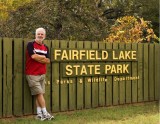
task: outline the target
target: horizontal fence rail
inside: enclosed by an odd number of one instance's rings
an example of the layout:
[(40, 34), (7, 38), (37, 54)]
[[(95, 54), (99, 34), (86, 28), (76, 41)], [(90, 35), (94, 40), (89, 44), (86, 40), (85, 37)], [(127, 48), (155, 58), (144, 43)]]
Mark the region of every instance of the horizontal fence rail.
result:
[[(135, 62), (131, 61), (122, 63), (130, 63), (130, 71), (129, 75), (118, 75), (99, 75), (83, 77), (79, 76), (71, 77), (62, 77), (63, 71), (61, 67), (62, 62), (53, 62), (48, 65), (47, 64), (46, 85), (46, 91), (45, 96), (47, 108), (50, 112), (57, 112), (74, 110), (81, 109), (91, 108), (105, 106), (111, 106), (115, 105), (136, 103), (140, 102), (155, 101), (159, 99), (160, 71), (160, 45), (158, 44), (126, 43), (107, 43), (101, 42), (79, 41), (65, 41), (51, 40), (47, 40), (43, 42), (48, 46), (51, 52), (51, 48), (74, 49), (97, 49), (134, 50), (138, 50), (138, 61)], [(6, 117), (27, 115), (36, 113), (35, 99), (30, 95), (30, 91), (28, 85), (26, 81), (25, 73), (25, 56), (26, 46), (29, 40), (30, 39), (22, 39), (0, 38), (0, 118)], [(80, 63), (85, 65), (85, 61), (77, 62), (79, 61), (74, 61), (74, 64)], [(108, 64), (107, 60), (102, 62), (98, 61), (97, 63)], [(131, 79), (131, 77), (135, 77), (138, 79)], [(73, 64), (72, 62), (66, 62), (69, 64)], [(92, 64), (93, 62), (89, 62)]]

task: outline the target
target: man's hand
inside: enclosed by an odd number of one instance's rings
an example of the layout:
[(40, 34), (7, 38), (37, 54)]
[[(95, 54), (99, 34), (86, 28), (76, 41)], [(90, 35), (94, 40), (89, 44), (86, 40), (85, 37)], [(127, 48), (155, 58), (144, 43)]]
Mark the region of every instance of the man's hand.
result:
[(49, 58), (45, 58), (39, 61), (38, 62), (46, 64), (49, 64), (50, 63), (50, 59)]
[(46, 64), (49, 64), (50, 63), (50, 59), (45, 57), (44, 55), (33, 54), (31, 57), (33, 59), (38, 62)]

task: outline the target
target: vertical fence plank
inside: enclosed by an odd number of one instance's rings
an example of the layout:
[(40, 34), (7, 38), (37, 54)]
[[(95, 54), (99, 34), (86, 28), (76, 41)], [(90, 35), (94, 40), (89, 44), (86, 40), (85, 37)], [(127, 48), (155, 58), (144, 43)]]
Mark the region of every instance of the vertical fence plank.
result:
[[(104, 79), (103, 81), (99, 81), (99, 106), (105, 106), (105, 80), (105, 76), (100, 76), (98, 77)], [(105, 43), (103, 42), (99, 42), (99, 49), (105, 49)], [(104, 63), (104, 62), (103, 61), (103, 63)]]
[[(132, 80), (132, 101), (133, 103), (137, 102), (137, 98), (138, 94), (137, 91), (138, 93), (138, 88), (137, 90), (138, 86), (138, 81), (136, 80)], [(132, 77), (137, 77), (137, 69), (138, 67), (137, 62), (132, 62)], [(137, 44), (136, 43), (132, 43), (132, 50), (137, 50)]]
[(3, 78), (3, 116), (6, 117), (12, 116), (12, 39), (6, 38), (4, 38), (3, 47), (3, 59), (4, 57), (3, 62), (3, 75), (4, 73)]
[[(114, 78), (118, 76), (113, 76), (113, 105), (118, 105), (119, 103), (119, 83), (121, 82), (118, 81), (114, 81)], [(118, 43), (113, 43), (113, 49), (116, 50), (118, 49)]]
[[(126, 100), (125, 95), (125, 88), (126, 90), (125, 85), (125, 79), (124, 81), (120, 81), (119, 84), (119, 102), (120, 104), (124, 104), (125, 102), (125, 98)], [(124, 50), (125, 45), (124, 47), (124, 45), (126, 44), (122, 43), (119, 43), (119, 48), (120, 50)], [(122, 78), (125, 76), (120, 76), (118, 77)], [(122, 62), (121, 61), (121, 63), (122, 63)], [(124, 64), (124, 63), (123, 62), (123, 64)]]
[[(46, 76), (45, 81), (46, 79), (45, 89), (45, 93), (44, 97), (46, 102), (46, 107), (48, 111), (51, 111), (51, 64), (47, 64), (46, 67), (47, 65), (46, 70), (47, 68)], [(45, 40), (44, 43), (45, 44), (48, 46), (49, 52), (50, 54), (51, 50), (50, 52), (51, 45), (51, 41), (49, 40)]]
[[(61, 106), (61, 111), (67, 111), (69, 106), (68, 103), (69, 105), (69, 100), (68, 102), (69, 98), (68, 100), (69, 96), (69, 90), (68, 92), (69, 88), (69, 84), (65, 82), (69, 79), (68, 78), (64, 78), (60, 77), (60, 82), (64, 82), (60, 85), (60, 102), (61, 100), (60, 105), (61, 105), (60, 108)], [(68, 41), (61, 41), (60, 43), (60, 47), (63, 48), (68, 48)], [(60, 70), (60, 76), (62, 76), (62, 67)]]
[[(70, 82), (73, 82), (69, 84), (69, 110), (75, 110), (76, 108), (76, 81), (75, 77), (73, 78), (69, 78), (69, 83), (71, 79), (72, 81)], [(76, 42), (74, 41), (69, 41), (69, 48), (76, 48)]]
[(143, 63), (144, 65), (143, 60), (143, 44), (138, 44), (138, 57), (137, 55), (138, 61), (138, 74), (139, 78), (138, 83), (138, 102), (142, 102), (143, 100), (143, 78), (144, 80), (143, 75)]
[[(60, 78), (59, 80), (60, 72), (60, 64), (57, 62), (52, 62), (52, 112), (59, 112), (60, 110), (60, 89), (59, 91), (60, 85)], [(56, 41), (52, 41), (52, 48), (59, 48), (59, 43), (60, 45), (59, 41), (55, 40)]]
[[(84, 92), (85, 98), (85, 108), (91, 108), (91, 83), (89, 83), (87, 79), (89, 78), (87, 77), (86, 76), (84, 80), (86, 81), (84, 81), (85, 85), (84, 83), (85, 87), (85, 94)], [(84, 48), (87, 49), (91, 49), (91, 42), (89, 41), (85, 41), (84, 44)], [(91, 77), (90, 76), (90, 78), (91, 78)]]
[[(132, 92), (131, 87), (131, 80), (126, 80), (126, 103), (131, 103), (131, 90)], [(126, 46), (126, 50), (131, 50), (131, 43), (127, 43)], [(131, 77), (132, 76), (131, 72), (132, 73), (131, 71), (130, 74), (127, 76)], [(130, 71), (131, 69), (131, 62), (129, 62), (130, 66)]]
[(149, 99), (150, 101), (154, 100), (154, 80), (155, 82), (154, 77), (154, 44), (149, 44)]
[[(107, 81), (106, 84), (106, 106), (111, 106), (113, 103), (113, 76), (106, 76)], [(106, 43), (106, 47), (107, 51), (108, 49), (112, 49), (112, 43)]]
[(13, 71), (14, 76), (13, 81), (13, 92), (14, 90), (13, 96), (14, 94), (13, 99), (13, 111), (15, 112), (13, 112), (15, 116), (21, 116), (22, 114), (22, 81), (23, 67), (22, 69), (23, 65), (23, 61), (22, 63), (23, 58), (22, 45), (23, 45), (22, 43), (22, 39), (18, 38), (20, 39), (14, 39), (14, 56), (13, 54), (14, 58), (13, 60), (14, 62), (14, 73)]
[(2, 38), (0, 38), (0, 119), (2, 116), (2, 66), (3, 68), (2, 61)]
[[(84, 78), (82, 77), (77, 77), (77, 109), (83, 109), (84, 107)], [(83, 41), (78, 41), (77, 44), (77, 49), (83, 49)]]
[(144, 66), (143, 64), (144, 70), (143, 68), (144, 74), (144, 87), (143, 85), (144, 89), (143, 88), (144, 91), (144, 101), (148, 101), (149, 99), (149, 74), (148, 76), (149, 72), (148, 73), (149, 69), (148, 71), (149, 67), (149, 45), (148, 44), (144, 44), (144, 59), (143, 57), (144, 61)]
[[(92, 98), (92, 107), (98, 107), (98, 88), (99, 82), (92, 82), (91, 84), (92, 90), (91, 88), (92, 96), (91, 95)], [(92, 47), (91, 45), (92, 49), (98, 49), (98, 42), (92, 42)], [(93, 79), (98, 79), (99, 77), (98, 76), (94, 76), (94, 77), (91, 78)]]
[(24, 53), (23, 57), (24, 55), (23, 66), (24, 71), (23, 74), (24, 74), (23, 79), (23, 109), (24, 115), (32, 114), (32, 98), (30, 90), (27, 82), (25, 72), (26, 58), (26, 48), (29, 41), (32, 41), (28, 39), (24, 39), (23, 48), (24, 48), (23, 55)]
[(159, 79), (160, 73), (160, 45), (159, 44), (155, 44), (155, 100), (159, 100), (160, 93), (159, 92), (160, 88), (159, 90), (160, 86), (160, 77)]

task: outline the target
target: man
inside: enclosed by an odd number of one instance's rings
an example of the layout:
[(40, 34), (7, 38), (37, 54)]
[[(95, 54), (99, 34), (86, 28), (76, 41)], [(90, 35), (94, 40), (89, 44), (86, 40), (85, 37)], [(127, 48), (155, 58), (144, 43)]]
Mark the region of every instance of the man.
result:
[(45, 90), (45, 80), (46, 68), (46, 64), (50, 64), (49, 53), (48, 47), (44, 44), (43, 45), (43, 40), (44, 40), (46, 36), (46, 32), (44, 28), (38, 28), (37, 30), (36, 28), (35, 40), (31, 42), (28, 43), (26, 53), (26, 76), (28, 83), (28, 84), (30, 88), (31, 94), (35, 96), (36, 100), (37, 114), (36, 118), (42, 120), (50, 120), (54, 118), (55, 117), (51, 115), (47, 112), (46, 107), (44, 96)]

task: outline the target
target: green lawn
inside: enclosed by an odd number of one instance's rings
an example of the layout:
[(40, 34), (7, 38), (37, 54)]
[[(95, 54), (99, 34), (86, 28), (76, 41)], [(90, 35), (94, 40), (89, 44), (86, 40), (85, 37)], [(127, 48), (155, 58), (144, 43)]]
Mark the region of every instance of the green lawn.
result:
[(92, 109), (83, 110), (66, 112), (54, 113), (55, 119), (56, 120), (42, 122), (34, 119), (34, 116), (29, 116), (14, 118), (0, 119), (0, 124), (10, 124), (8, 123), (15, 124), (43, 124), (41, 123), (50, 124), (160, 124), (160, 121), (159, 106), (158, 102), (151, 102), (149, 103), (142, 103), (129, 105), (125, 105), (108, 107), (104, 107)]

